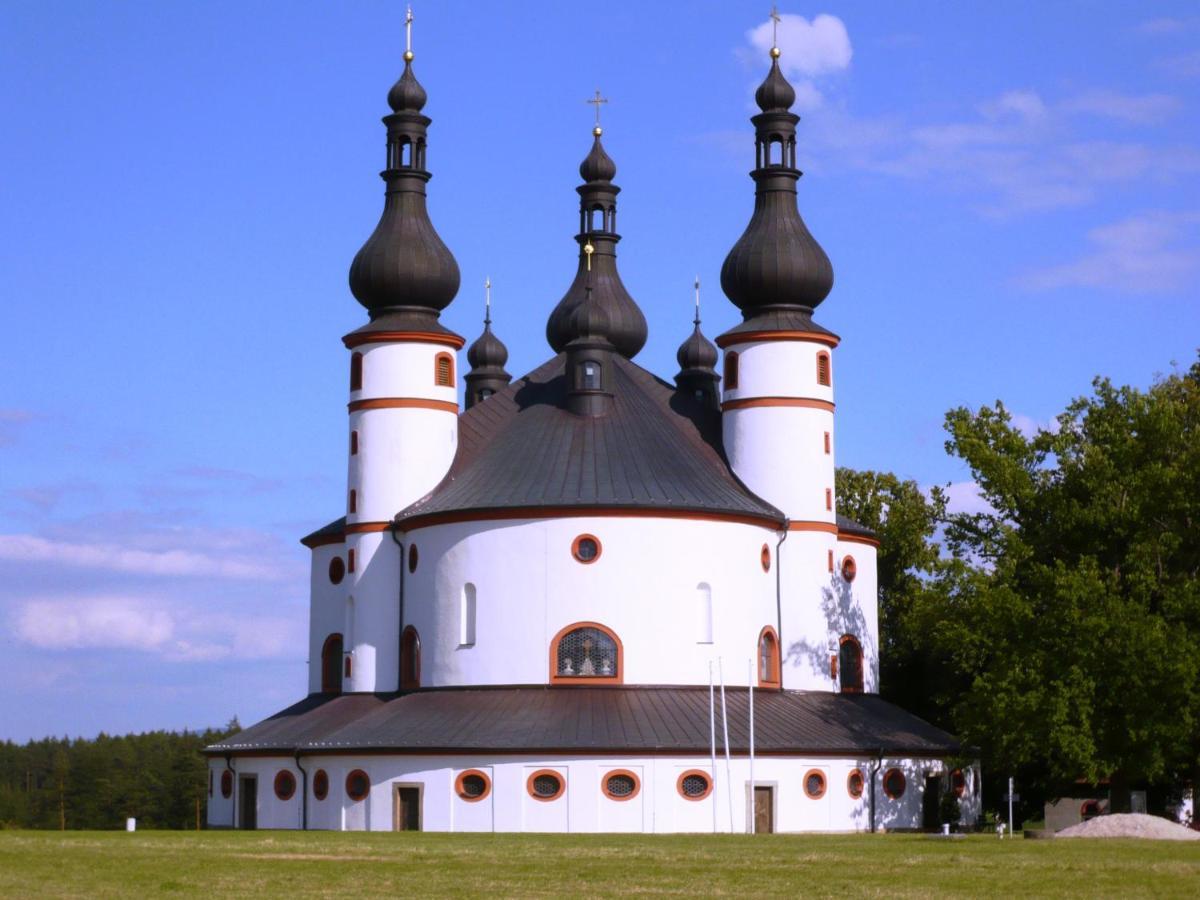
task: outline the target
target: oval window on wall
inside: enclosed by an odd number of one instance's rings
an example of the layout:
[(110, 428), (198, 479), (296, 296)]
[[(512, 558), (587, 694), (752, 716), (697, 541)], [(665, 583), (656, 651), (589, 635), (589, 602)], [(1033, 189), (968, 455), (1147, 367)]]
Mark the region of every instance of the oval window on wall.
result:
[(233, 773), (228, 770), (224, 770), (221, 775), (220, 788), (222, 797), (227, 799), (231, 797), (233, 788)]
[(531, 797), (537, 800), (547, 802), (557, 799), (564, 792), (564, 782), (560, 775), (552, 770), (544, 769), (533, 772), (527, 780), (527, 790)]
[(483, 800), (490, 794), (491, 782), (487, 774), (477, 769), (462, 771), (456, 778), (455, 787), (456, 794), (462, 799), (468, 802), (477, 802)]
[(410, 573), (415, 573), (419, 560), (419, 553), (416, 543), (410, 545), (408, 555), (408, 569)]
[(335, 556), (330, 561), (328, 571), (328, 576), (331, 583), (337, 585), (341, 583), (346, 573), (344, 562), (340, 556)]
[(611, 771), (605, 775), (602, 781), (602, 791), (610, 799), (621, 801), (633, 799), (640, 792), (640, 780), (634, 772), (624, 769)]
[(898, 768), (889, 768), (884, 776), (883, 783), (884, 792), (890, 799), (898, 799), (903, 796), (906, 788), (906, 779), (902, 771)]
[(848, 555), (842, 560), (841, 571), (843, 579), (847, 582), (853, 582), (857, 574), (857, 566), (853, 557)]
[(847, 790), (850, 797), (854, 799), (859, 799), (863, 796), (865, 783), (863, 774), (861, 770), (856, 768), (850, 772), (847, 778)]
[(294, 795), (296, 787), (296, 779), (292, 772), (288, 770), (280, 770), (275, 777), (274, 782), (274, 791), (277, 798), (282, 801), (287, 801)]
[(586, 564), (594, 563), (601, 555), (602, 547), (598, 538), (590, 534), (582, 534), (575, 538), (572, 545), (572, 555), (578, 562)]
[(325, 800), (328, 794), (329, 784), (329, 780), (326, 771), (322, 769), (318, 769), (313, 776), (313, 794), (315, 799), (319, 801)]
[(370, 789), (370, 783), (369, 776), (362, 769), (354, 769), (346, 777), (345, 787), (347, 795), (350, 799), (357, 802), (366, 798)]
[(826, 789), (826, 779), (824, 774), (820, 770), (812, 769), (807, 772), (804, 777), (803, 786), (805, 794), (811, 799), (819, 799), (824, 796)]
[(677, 791), (685, 799), (691, 801), (703, 800), (710, 795), (713, 786), (712, 781), (708, 774), (700, 770), (687, 770), (680, 775), (677, 781)]
[(760, 560), (762, 568), (764, 572), (769, 572), (771, 567), (771, 553), (768, 545), (764, 543), (762, 546), (760, 553)]

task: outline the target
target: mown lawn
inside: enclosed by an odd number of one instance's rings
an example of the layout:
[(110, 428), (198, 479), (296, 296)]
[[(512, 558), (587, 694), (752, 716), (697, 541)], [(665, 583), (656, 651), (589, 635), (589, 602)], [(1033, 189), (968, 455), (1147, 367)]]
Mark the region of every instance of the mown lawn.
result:
[(98, 897), (168, 895), (336, 896), (342, 898), (372, 895), (609, 897), (627, 894), (758, 896), (1092, 896), (1200, 897), (1200, 842), (1005, 840), (982, 836), (949, 842), (913, 835), (636, 836), (288, 833), (284, 832), (44, 832), (0, 831), (0, 895), (28, 897)]

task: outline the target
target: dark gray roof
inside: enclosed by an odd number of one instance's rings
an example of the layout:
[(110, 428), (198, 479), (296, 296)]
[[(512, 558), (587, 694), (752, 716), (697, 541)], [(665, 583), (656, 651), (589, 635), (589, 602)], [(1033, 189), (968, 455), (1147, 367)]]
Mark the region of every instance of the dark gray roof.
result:
[(878, 536), (874, 530), (853, 520), (848, 517), (838, 513), (836, 515), (836, 522), (839, 532), (854, 534), (877, 539)]
[(401, 525), (419, 516), (551, 507), (603, 506), (613, 508), (673, 510), (741, 516), (782, 524), (784, 514), (748, 490), (732, 473), (720, 450), (720, 412), (678, 391), (635, 364), (614, 353), (612, 412), (598, 417), (574, 415), (564, 408), (566, 389), (562, 354), (459, 416), (459, 444), (455, 460), (445, 479), (429, 494), (396, 516)]
[(735, 342), (738, 335), (766, 332), (805, 332), (827, 336), (835, 344), (841, 340), (835, 333), (816, 323), (811, 316), (811, 312), (798, 307), (787, 307), (779, 306), (765, 308), (744, 319), (744, 321), (722, 333), (716, 340), (717, 344), (723, 347)]
[(347, 518), (342, 516), (302, 538), (300, 542), (306, 546), (313, 547), (326, 543), (332, 543), (343, 538)]
[[(707, 754), (709, 750), (709, 700), (707, 687), (529, 687), (434, 689), (402, 694), (312, 695), (293, 706), (209, 748), (206, 752), (397, 752), (658, 752)], [(874, 695), (760, 690), (755, 692), (755, 749), (764, 754), (866, 755), (874, 753), (941, 756), (956, 754), (962, 749), (956, 738)], [(729, 737), (733, 752), (748, 751), (748, 693), (744, 688), (727, 690)]]

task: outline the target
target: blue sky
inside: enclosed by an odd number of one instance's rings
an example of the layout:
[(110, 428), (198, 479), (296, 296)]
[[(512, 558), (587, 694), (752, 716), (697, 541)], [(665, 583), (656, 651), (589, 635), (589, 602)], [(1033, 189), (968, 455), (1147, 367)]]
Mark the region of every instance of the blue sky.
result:
[[(304, 694), (308, 570), (298, 537), (340, 514), (344, 491), (346, 353), (338, 338), (366, 319), (346, 287), (347, 266), (381, 211), (385, 93), (401, 69), (403, 6), (396, 2), (69, 3), (44, 0), (0, 6), (0, 336), (0, 739), (254, 721)], [(1137, 386), (1193, 358), (1200, 340), (1200, 131), (1200, 15), (1194, 3), (833, 3), (781, 6), (783, 60), (800, 96), (801, 211), (834, 263), (837, 281), (817, 320), (844, 336), (836, 358), (839, 463), (954, 486), (959, 503), (973, 503), (968, 475), (943, 453), (942, 416), (951, 406), (1004, 400), (1028, 428), (1047, 422), (1098, 373)], [(689, 329), (692, 278), (699, 273), (710, 337), (737, 320), (719, 289), (719, 266), (752, 210), (752, 91), (767, 69), (767, 4), (693, 3), (419, 3), (415, 12), (416, 73), (430, 94), (430, 214), (463, 270), (463, 289), (442, 320), (470, 340), (479, 332), (485, 275), (493, 279), (496, 329), (510, 348), (510, 371), (521, 375), (548, 357), (543, 321), (574, 275), (577, 166), (589, 147), (592, 91), (605, 92), (605, 146), (619, 166), (622, 277), (650, 320), (650, 339), (637, 361), (666, 378), (675, 372), (674, 351)]]

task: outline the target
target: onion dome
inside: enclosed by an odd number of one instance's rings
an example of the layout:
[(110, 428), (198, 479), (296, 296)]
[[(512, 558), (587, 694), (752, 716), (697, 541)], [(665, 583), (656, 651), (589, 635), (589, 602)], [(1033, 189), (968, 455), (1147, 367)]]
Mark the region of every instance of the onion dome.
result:
[(508, 355), (507, 347), (491, 332), (490, 303), (490, 278), (486, 283), (488, 301), (485, 308), (484, 331), (468, 348), (467, 358), (471, 368), (465, 377), (466, 387), (466, 409), (470, 408), (508, 386), (512, 377), (504, 368)]
[(603, 415), (611, 411), (613, 395), (611, 391), (614, 347), (608, 336), (612, 326), (612, 319), (602, 300), (593, 291), (590, 281), (585, 281), (583, 299), (566, 313), (563, 329), (564, 336), (568, 338), (565, 348), (565, 371), (567, 383), (567, 408), (576, 415), (593, 416)]
[(437, 328), (436, 317), (456, 296), (461, 281), (457, 262), (434, 228), (426, 208), (426, 184), (431, 176), (426, 167), (426, 134), (431, 120), (420, 112), (427, 96), (412, 72), (411, 53), (406, 53), (404, 72), (388, 94), (388, 102), (394, 112), (382, 119), (387, 129), (387, 165), (381, 176), (386, 184), (384, 209), (378, 225), (354, 258), (349, 275), (351, 291), (374, 319), (386, 316), (399, 326)]
[(617, 195), (621, 189), (610, 181), (616, 175), (616, 166), (601, 144), (601, 130), (598, 125), (593, 131), (593, 146), (578, 170), (585, 183), (576, 189), (580, 196), (580, 233), (575, 237), (580, 249), (576, 275), (566, 293), (551, 313), (546, 326), (547, 341), (555, 352), (562, 352), (577, 332), (569, 321), (572, 311), (583, 302), (589, 278), (594, 301), (606, 316), (606, 337), (616, 351), (626, 358), (633, 358), (646, 342), (648, 331), (644, 315), (623, 284), (617, 269), (616, 246), (620, 239), (615, 228)]
[(718, 399), (716, 389), (720, 378), (715, 368), (718, 361), (718, 350), (703, 334), (700, 327), (699, 300), (699, 279), (695, 282), (696, 294), (696, 309), (693, 332), (680, 346), (676, 355), (680, 370), (674, 378), (679, 391), (693, 395), (699, 400), (715, 405)]
[(755, 95), (762, 112), (751, 118), (756, 130), (756, 167), (751, 174), (756, 184), (755, 207), (749, 224), (724, 261), (721, 272), (721, 288), (748, 321), (766, 314), (774, 320), (807, 321), (809, 313), (824, 300), (833, 286), (833, 270), (827, 255), (807, 228), (797, 209), (796, 184), (802, 173), (795, 166), (795, 130), (800, 117), (789, 111), (796, 94), (779, 69), (777, 49), (772, 50), (771, 70)]

